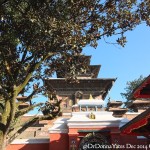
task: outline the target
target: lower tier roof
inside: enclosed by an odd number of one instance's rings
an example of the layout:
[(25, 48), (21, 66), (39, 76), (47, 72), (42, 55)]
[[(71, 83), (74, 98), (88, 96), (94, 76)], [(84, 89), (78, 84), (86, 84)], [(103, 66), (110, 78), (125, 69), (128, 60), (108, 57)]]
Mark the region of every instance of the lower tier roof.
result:
[(74, 92), (80, 91), (84, 94), (86, 95), (87, 94), (97, 95), (102, 95), (102, 99), (103, 99), (107, 96), (108, 92), (112, 87), (116, 79), (114, 78), (101, 78), (83, 79), (79, 79), (79, 83), (69, 83), (64, 79), (66, 78), (50, 78), (48, 79), (44, 79), (44, 84), (47, 88), (47, 90), (52, 91), (52, 90), (57, 92), (55, 93), (61, 96), (62, 95), (68, 96), (74, 94), (76, 93)]

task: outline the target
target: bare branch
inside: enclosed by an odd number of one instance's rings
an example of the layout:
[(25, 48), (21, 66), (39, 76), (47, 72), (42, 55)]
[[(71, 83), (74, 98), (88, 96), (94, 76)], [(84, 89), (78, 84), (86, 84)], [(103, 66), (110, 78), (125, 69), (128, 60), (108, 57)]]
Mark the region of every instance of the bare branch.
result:
[(43, 105), (43, 103), (37, 103), (39, 104), (32, 105), (26, 108), (20, 110), (16, 112), (15, 117), (16, 118), (20, 117), (21, 116), (32, 110), (36, 107)]

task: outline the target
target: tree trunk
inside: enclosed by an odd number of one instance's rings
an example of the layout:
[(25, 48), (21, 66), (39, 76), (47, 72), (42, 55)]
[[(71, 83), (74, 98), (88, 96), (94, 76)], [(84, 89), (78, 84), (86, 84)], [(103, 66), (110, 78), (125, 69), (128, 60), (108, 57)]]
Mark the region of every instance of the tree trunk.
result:
[(6, 134), (3, 134), (1, 130), (0, 132), (0, 150), (6, 150)]

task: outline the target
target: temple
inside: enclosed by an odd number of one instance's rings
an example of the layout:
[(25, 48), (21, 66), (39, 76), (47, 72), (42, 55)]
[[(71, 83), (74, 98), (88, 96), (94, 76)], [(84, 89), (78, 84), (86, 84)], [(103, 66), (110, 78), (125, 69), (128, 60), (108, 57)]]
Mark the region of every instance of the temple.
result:
[[(123, 134), (130, 135), (142, 136), (146, 138), (147, 138), (147, 143), (150, 144), (150, 75), (147, 77), (146, 77), (144, 81), (132, 92), (131, 97), (133, 100), (133, 101), (128, 103), (129, 107), (139, 112), (142, 112), (126, 124), (120, 128), (120, 129)], [(150, 150), (150, 147), (148, 147), (149, 148)]]
[[(109, 100), (106, 106), (105, 100), (108, 93), (111, 89), (116, 78), (98, 78), (98, 74), (100, 70), (101, 65), (90, 65), (91, 56), (86, 56), (88, 66), (89, 66), (86, 72), (78, 75), (78, 83), (70, 83), (66, 82), (65, 77), (66, 72), (64, 68), (57, 71), (57, 78), (52, 78), (44, 79), (44, 84), (47, 89), (49, 101), (53, 102), (55, 98), (62, 100), (61, 107), (62, 112), (62, 116), (52, 121), (48, 120), (41, 122), (36, 123), (34, 126), (28, 129), (30, 137), (26, 134), (22, 135), (8, 146), (8, 150), (16, 149), (17, 150), (27, 150), (31, 149), (42, 150), (97, 150), (118, 149), (141, 149), (136, 145), (146, 146), (147, 144), (147, 149), (149, 149), (148, 145), (149, 143), (149, 132), (146, 134), (149, 129), (149, 108), (144, 114), (139, 111), (129, 113), (127, 108), (122, 108), (123, 103), (121, 101)], [(149, 103), (149, 100), (143, 100), (143, 105), (140, 104), (135, 100), (131, 102), (127, 105), (137, 110), (141, 105), (143, 110)], [(146, 84), (138, 89), (143, 90), (147, 84), (149, 88), (149, 79)], [(143, 125), (143, 120), (141, 119), (145, 119), (146, 124), (144, 128), (140, 128), (140, 125)], [(139, 134), (142, 130), (144, 134)], [(138, 90), (134, 92), (139, 94)], [(138, 115), (142, 115), (139, 118)], [(32, 130), (32, 136), (30, 135)], [(136, 97), (136, 99), (140, 97)], [(22, 98), (18, 99), (18, 101)]]
[[(91, 56), (85, 56), (85, 57), (87, 64), (89, 64), (88, 68), (85, 73), (79, 74), (77, 78), (78, 78), (78, 83), (70, 83), (66, 82), (65, 75), (65, 71), (63, 71), (63, 74), (63, 75), (59, 73), (63, 70), (59, 71), (61, 70), (56, 71), (57, 77), (56, 79), (52, 78), (46, 79), (44, 81), (46, 87), (49, 92), (49, 98), (51, 99), (53, 93), (55, 93), (57, 97), (61, 97), (63, 101), (61, 105), (63, 113), (64, 112), (71, 112), (73, 108), (77, 109), (80, 107), (76, 107), (78, 103), (79, 100), (88, 100), (90, 96), (90, 94), (92, 98), (98, 100), (104, 100), (112, 86), (116, 79), (114, 78), (97, 78), (101, 65), (89, 65)], [(85, 109), (86, 106), (83, 106), (85, 107), (81, 109)]]
[(122, 101), (114, 101), (110, 100), (112, 101), (108, 101), (106, 110), (111, 111), (109, 112), (113, 112), (113, 116), (116, 117), (123, 117), (123, 115), (129, 110), (127, 108), (123, 108), (121, 107), (123, 103)]

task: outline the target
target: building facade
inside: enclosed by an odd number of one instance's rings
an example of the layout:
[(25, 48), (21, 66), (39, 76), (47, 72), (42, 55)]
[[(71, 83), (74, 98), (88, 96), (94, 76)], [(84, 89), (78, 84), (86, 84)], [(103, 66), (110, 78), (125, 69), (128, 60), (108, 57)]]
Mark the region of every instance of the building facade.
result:
[[(60, 69), (57, 73), (57, 78), (51, 78), (43, 80), (47, 88), (49, 96), (49, 101), (54, 101), (55, 97), (58, 99), (62, 100), (61, 108), (62, 110), (62, 116), (52, 122), (47, 122), (46, 125), (41, 128), (36, 129), (36, 133), (34, 137), (25, 139), (26, 138), (21, 137), (12, 142), (8, 147), (7, 150), (30, 150), (34, 149), (39, 150), (100, 150), (121, 149), (119, 150), (127, 149), (131, 149), (137, 150), (146, 148), (150, 150), (150, 146), (147, 139), (140, 136), (134, 135), (130, 135), (122, 133), (120, 129), (122, 127), (131, 119), (138, 115), (140, 112), (134, 113), (126, 113), (127, 109), (121, 108), (122, 103), (117, 101), (118, 102), (114, 102), (109, 101), (107, 110), (105, 107), (104, 101), (108, 93), (116, 79), (114, 78), (97, 78), (100, 69), (100, 65), (90, 65), (90, 62), (87, 70), (83, 75), (83, 73), (78, 76), (78, 83), (67, 83), (63, 75), (60, 75)], [(43, 134), (42, 130), (48, 132), (43, 136), (37, 134), (39, 129)], [(89, 63), (91, 57), (87, 56), (86, 58)], [(38, 125), (41, 126), (40, 122)]]

